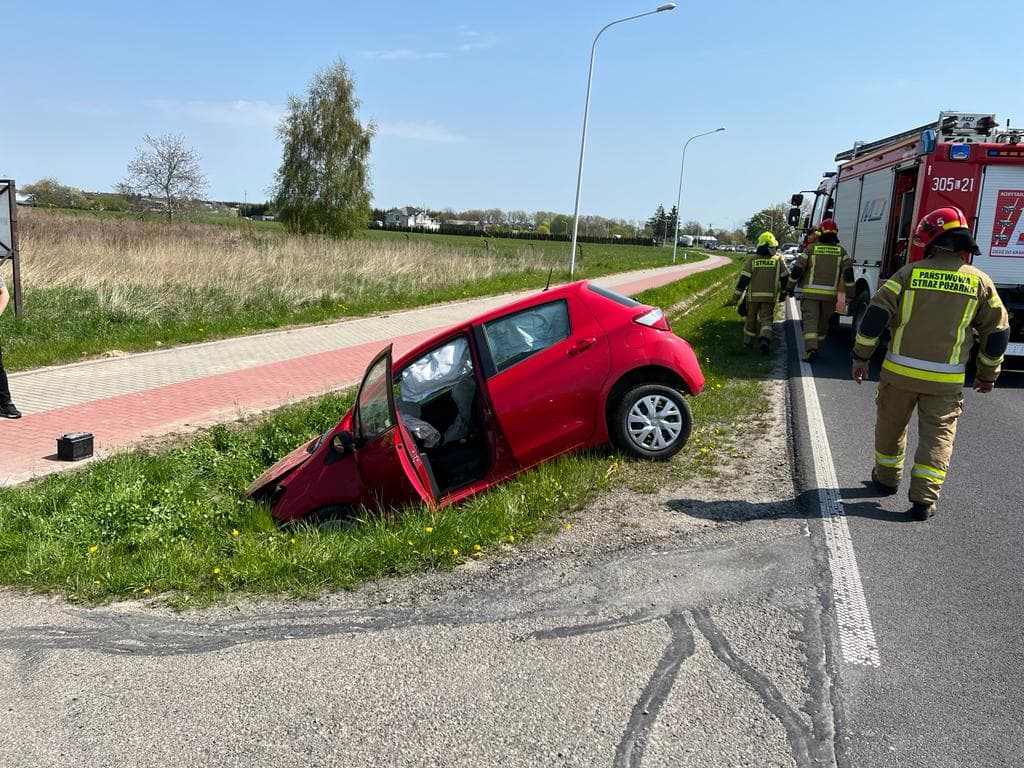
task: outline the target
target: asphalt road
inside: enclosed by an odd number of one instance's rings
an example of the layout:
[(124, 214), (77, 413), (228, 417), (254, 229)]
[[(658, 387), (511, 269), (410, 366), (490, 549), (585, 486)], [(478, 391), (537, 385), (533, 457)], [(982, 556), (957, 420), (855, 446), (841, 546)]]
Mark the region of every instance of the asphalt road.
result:
[[(871, 382), (858, 386), (851, 380), (847, 339), (837, 333), (812, 368), (880, 658), (879, 667), (842, 664), (838, 672), (842, 717), (837, 752), (847, 765), (916, 767), (1017, 766), (1024, 764), (1024, 505), (1022, 462), (1024, 458), (1024, 374), (1005, 373), (993, 394), (983, 395), (967, 389), (951, 465), (934, 520), (924, 523), (909, 520), (906, 476), (899, 495), (878, 499), (866, 484), (872, 465), (875, 392), (878, 370), (873, 364)], [(909, 437), (907, 476), (916, 440), (916, 427)]]

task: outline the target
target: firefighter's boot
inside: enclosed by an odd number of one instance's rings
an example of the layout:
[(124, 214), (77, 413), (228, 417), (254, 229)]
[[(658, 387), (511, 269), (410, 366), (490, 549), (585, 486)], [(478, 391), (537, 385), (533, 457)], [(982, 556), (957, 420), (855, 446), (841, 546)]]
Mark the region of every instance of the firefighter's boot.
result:
[(878, 474), (877, 467), (872, 469), (871, 476), (871, 484), (875, 491), (881, 495), (886, 496), (895, 495), (898, 491), (898, 487), (890, 485), (879, 479)]
[(935, 515), (936, 511), (936, 504), (928, 504), (921, 502), (913, 502), (912, 507), (908, 514), (914, 519), (922, 522), (926, 521)]
[(759, 344), (761, 353), (766, 356), (770, 354), (770, 345), (767, 339), (761, 338)]

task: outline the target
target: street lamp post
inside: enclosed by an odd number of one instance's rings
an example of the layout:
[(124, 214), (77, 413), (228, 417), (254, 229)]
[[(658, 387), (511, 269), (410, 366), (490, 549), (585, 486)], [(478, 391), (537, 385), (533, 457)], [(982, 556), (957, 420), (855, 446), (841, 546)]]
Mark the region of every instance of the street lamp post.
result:
[(587, 130), (592, 78), (597, 41), (603, 32), (610, 27), (617, 24), (657, 13), (672, 10), (676, 7), (676, 3), (665, 3), (654, 10), (613, 21), (602, 27), (595, 37), (592, 46), (588, 76), (578, 172), (575, 200), (573, 228), (569, 269), (571, 281), (574, 276), (574, 270), (579, 218), (579, 210), (582, 176)]
[(679, 227), (681, 196), (681, 192), (686, 151), (688, 144), (694, 139), (714, 133), (725, 131), (724, 127), (711, 130), (698, 134), (691, 137), (684, 143), (680, 168), (679, 182), (677, 194), (676, 215), (674, 239), (672, 259), (675, 264), (679, 235)]

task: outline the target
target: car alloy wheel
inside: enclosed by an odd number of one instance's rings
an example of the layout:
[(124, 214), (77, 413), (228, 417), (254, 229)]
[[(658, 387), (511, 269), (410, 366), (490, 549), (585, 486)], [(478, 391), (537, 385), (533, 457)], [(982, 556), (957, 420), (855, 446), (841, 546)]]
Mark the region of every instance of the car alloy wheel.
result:
[(612, 431), (613, 440), (619, 448), (638, 458), (661, 460), (667, 459), (679, 451), (687, 442), (692, 426), (692, 417), (688, 404), (681, 393), (670, 387), (658, 384), (646, 384), (629, 391), (621, 400), (616, 410)]

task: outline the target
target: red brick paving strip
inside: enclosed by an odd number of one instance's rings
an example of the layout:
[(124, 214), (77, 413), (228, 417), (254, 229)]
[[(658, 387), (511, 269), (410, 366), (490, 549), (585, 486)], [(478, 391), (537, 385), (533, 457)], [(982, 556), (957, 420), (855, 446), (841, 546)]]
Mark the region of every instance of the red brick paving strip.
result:
[[(68, 463), (56, 460), (56, 438), (68, 432), (85, 431), (94, 433), (96, 454), (99, 458), (147, 439), (215, 424), (357, 383), (370, 359), (387, 344), (377, 341), (163, 386), (139, 392), (98, 399), (87, 403), (31, 414), (18, 421), (0, 421), (0, 486), (20, 482), (32, 477), (78, 466), (87, 462)], [(721, 262), (713, 259), (613, 286), (620, 293), (633, 294), (677, 280), (685, 275), (716, 268)], [(444, 326), (393, 338), (396, 357), (441, 330)]]

